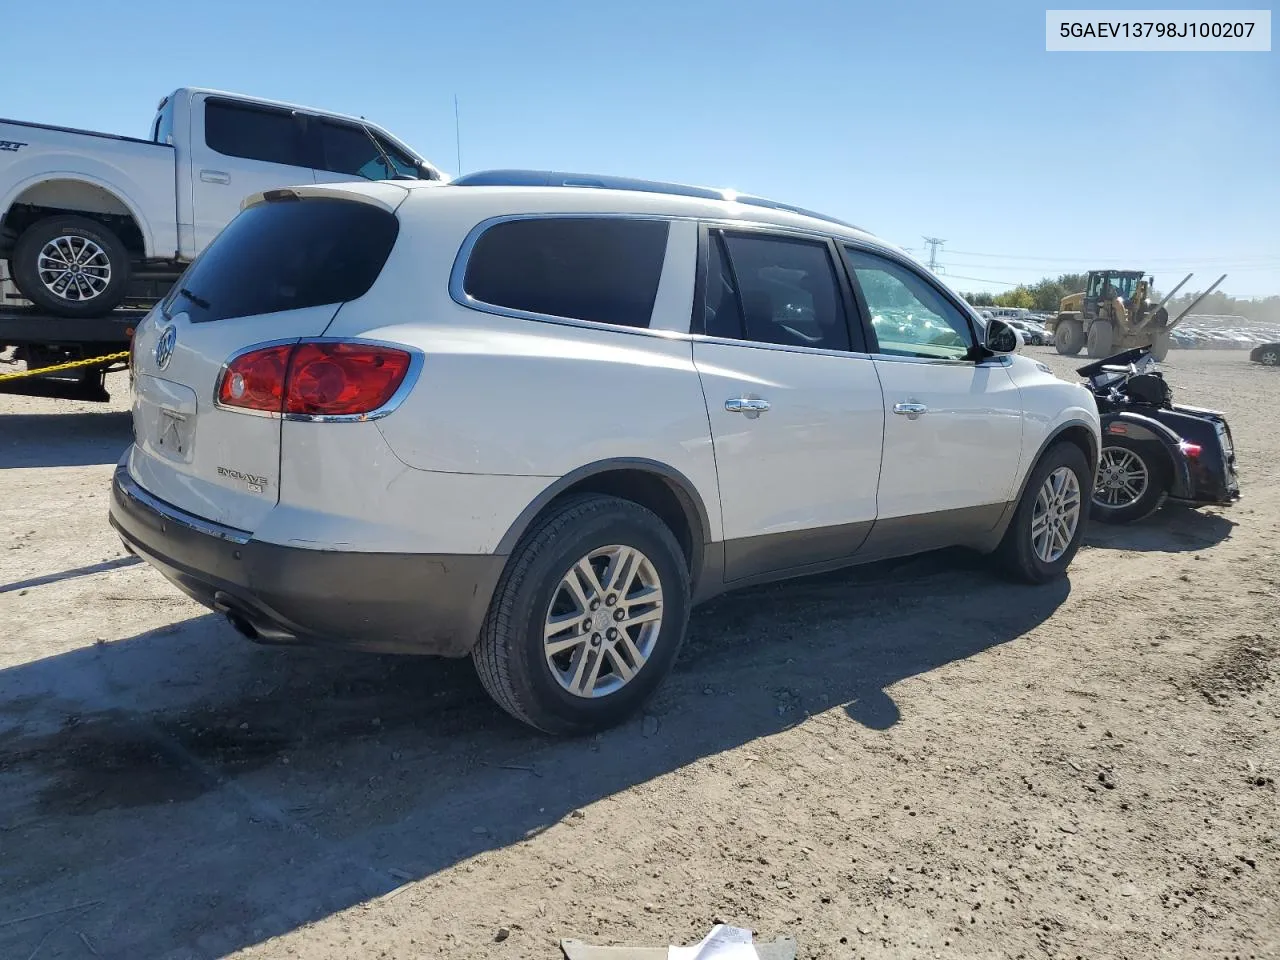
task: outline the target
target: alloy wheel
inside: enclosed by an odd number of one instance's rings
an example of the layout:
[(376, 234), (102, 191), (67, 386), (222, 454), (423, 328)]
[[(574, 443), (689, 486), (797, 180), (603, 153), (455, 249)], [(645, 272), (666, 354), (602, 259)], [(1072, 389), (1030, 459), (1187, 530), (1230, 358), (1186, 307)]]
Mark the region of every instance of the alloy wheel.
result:
[(1100, 454), (1093, 501), (1104, 507), (1119, 508), (1128, 506), (1136, 502), (1146, 493), (1150, 480), (1148, 469), (1143, 460), (1132, 451), (1119, 447), (1104, 447)]
[(637, 677), (655, 648), (663, 618), (663, 590), (653, 563), (639, 549), (621, 545), (611, 545), (592, 550), (566, 572), (553, 592), (544, 623), (544, 656), (554, 678), (564, 690), (580, 698), (598, 698), (614, 693)]
[(105, 250), (95, 241), (79, 235), (62, 235), (49, 240), (41, 249), (37, 258), (38, 275), (43, 286), (59, 298), (74, 302), (89, 301), (102, 294), (110, 284), (112, 273), (110, 260)]
[(1067, 552), (1079, 524), (1082, 508), (1080, 485), (1075, 471), (1064, 465), (1051, 472), (1038, 491), (1032, 514), (1031, 529), (1032, 546), (1040, 560), (1046, 563), (1054, 563)]

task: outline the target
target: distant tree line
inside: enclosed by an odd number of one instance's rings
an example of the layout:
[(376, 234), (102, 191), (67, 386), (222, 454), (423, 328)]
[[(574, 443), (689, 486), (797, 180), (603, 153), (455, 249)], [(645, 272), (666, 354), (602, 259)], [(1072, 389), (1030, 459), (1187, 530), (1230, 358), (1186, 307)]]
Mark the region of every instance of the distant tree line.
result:
[[(999, 294), (977, 292), (960, 294), (974, 306), (1001, 306), (1021, 308), (1038, 312), (1052, 313), (1058, 310), (1062, 297), (1085, 290), (1087, 274), (1069, 273), (1053, 278), (1045, 278), (1032, 285), (1021, 285)], [(1252, 299), (1235, 298), (1219, 290), (1212, 293), (1195, 308), (1195, 314), (1240, 316), (1255, 322), (1280, 324), (1280, 296)], [(1175, 316), (1199, 295), (1199, 291), (1178, 294), (1167, 306), (1171, 316)], [(1164, 295), (1158, 291), (1152, 297), (1158, 300)]]
[(1010, 290), (994, 295), (986, 292), (966, 293), (961, 294), (969, 303), (978, 306), (999, 306), (1020, 308), (1040, 312), (1057, 312), (1062, 298), (1072, 293), (1082, 292), (1085, 288), (1087, 275), (1079, 273), (1061, 274), (1056, 278), (1045, 278), (1032, 285), (1020, 285)]

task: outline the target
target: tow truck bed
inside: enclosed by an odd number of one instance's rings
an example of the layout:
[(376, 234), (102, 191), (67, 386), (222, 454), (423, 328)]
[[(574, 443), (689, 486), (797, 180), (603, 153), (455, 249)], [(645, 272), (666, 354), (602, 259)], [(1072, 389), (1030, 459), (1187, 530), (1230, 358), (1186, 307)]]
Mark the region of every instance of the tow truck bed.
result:
[[(0, 354), (14, 346), (13, 360), (24, 360), (31, 371), (70, 362), (106, 356), (128, 350), (134, 328), (147, 312), (143, 309), (119, 309), (101, 318), (73, 319), (51, 316), (34, 308), (0, 306)], [(111, 398), (105, 389), (104, 376), (111, 370), (124, 368), (124, 360), (116, 360), (39, 375), (0, 380), (0, 393), (106, 402)], [(0, 362), (0, 378), (20, 371)]]

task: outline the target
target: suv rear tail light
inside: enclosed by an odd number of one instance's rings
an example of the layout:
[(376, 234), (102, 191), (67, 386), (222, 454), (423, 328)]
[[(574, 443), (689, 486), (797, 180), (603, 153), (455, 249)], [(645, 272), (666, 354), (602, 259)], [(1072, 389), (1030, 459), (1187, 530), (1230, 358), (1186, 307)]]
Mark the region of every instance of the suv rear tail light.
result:
[(305, 342), (298, 345), (292, 356), (287, 383), (285, 412), (309, 415), (356, 415), (369, 413), (384, 405), (398, 389), (409, 370), (411, 358), (409, 353), (393, 348), (355, 343), (333, 342)]
[(219, 406), (297, 416), (366, 416), (384, 406), (402, 385), (412, 365), (412, 354), (400, 349), (361, 342), (307, 341), (256, 348), (234, 357), (224, 368), (216, 388)]

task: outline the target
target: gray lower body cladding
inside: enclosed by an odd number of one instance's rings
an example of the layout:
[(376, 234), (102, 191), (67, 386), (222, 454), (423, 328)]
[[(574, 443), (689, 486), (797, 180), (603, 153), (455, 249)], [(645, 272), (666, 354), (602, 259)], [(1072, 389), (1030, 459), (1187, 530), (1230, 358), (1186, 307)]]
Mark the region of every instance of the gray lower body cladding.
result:
[(466, 656), (473, 647), (506, 557), (494, 555), (394, 554), (311, 550), (255, 541), (239, 532), (220, 529), (150, 496), (119, 466), (113, 481), (110, 521), (128, 549), (150, 563), (187, 595), (209, 608), (227, 614), (240, 631), (265, 642), (303, 642), (376, 652)]

